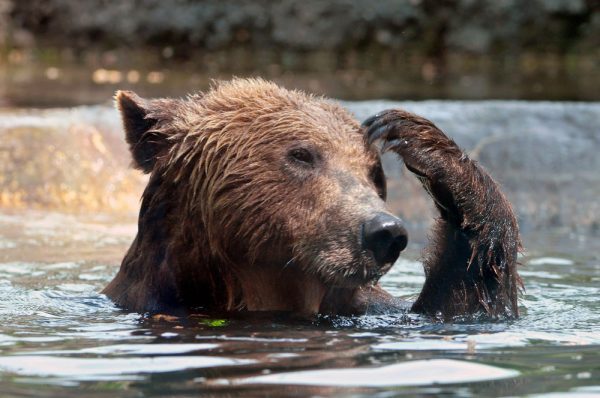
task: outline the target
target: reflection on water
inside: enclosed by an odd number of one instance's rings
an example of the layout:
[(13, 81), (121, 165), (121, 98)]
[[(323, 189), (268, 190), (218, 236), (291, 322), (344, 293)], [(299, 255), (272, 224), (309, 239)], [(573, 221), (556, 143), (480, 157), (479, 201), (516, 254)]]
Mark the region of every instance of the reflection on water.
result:
[[(105, 397), (150, 395), (193, 396), (203, 393), (251, 396), (268, 394), (293, 396), (354, 394), (363, 396), (405, 394), (510, 395), (560, 393), (600, 395), (600, 311), (596, 300), (600, 295), (600, 259), (595, 252), (583, 250), (573, 252), (533, 243), (527, 256), (522, 258), (526, 292), (521, 301), (523, 316), (519, 320), (504, 322), (440, 324), (416, 315), (396, 315), (322, 319), (313, 323), (287, 320), (269, 315), (237, 319), (214, 319), (198, 316), (182, 319), (163, 317), (150, 318), (118, 310), (107, 298), (97, 293), (113, 276), (135, 230), (134, 219), (84, 218), (51, 213), (24, 212), (1, 215), (0, 241), (0, 389), (6, 396), (80, 396), (83, 387), (87, 396)], [(418, 260), (418, 248), (412, 247), (383, 281), (384, 287), (400, 297), (411, 298), (418, 292), (424, 277)]]
[(462, 361), (442, 359), (409, 361), (391, 365), (368, 368), (327, 369), (290, 372), (253, 377), (242, 381), (247, 383), (293, 385), (330, 386), (361, 387), (385, 387), (416, 386), (438, 384), (466, 383), (515, 377), (519, 375), (518, 371), (510, 370)]
[(281, 54), (248, 52), (222, 54), (213, 58), (186, 62), (155, 61), (152, 56), (128, 51), (119, 62), (109, 53), (104, 60), (91, 56), (86, 63), (63, 59), (58, 53), (37, 59), (13, 49), (5, 63), (0, 64), (0, 107), (39, 107), (43, 108), (105, 103), (117, 89), (130, 89), (146, 96), (172, 96), (179, 97), (198, 90), (206, 90), (213, 79), (229, 79), (233, 76), (260, 76), (286, 86), (345, 100), (390, 99), (394, 100), (417, 99), (507, 99), (596, 101), (600, 99), (600, 71), (596, 54), (573, 56), (564, 60), (548, 55), (499, 58), (479, 57), (455, 54), (449, 57), (443, 73), (438, 73), (430, 60), (398, 53), (396, 60), (387, 62), (367, 52), (355, 54), (349, 65), (330, 53), (295, 56), (306, 67), (296, 68), (267, 59)]

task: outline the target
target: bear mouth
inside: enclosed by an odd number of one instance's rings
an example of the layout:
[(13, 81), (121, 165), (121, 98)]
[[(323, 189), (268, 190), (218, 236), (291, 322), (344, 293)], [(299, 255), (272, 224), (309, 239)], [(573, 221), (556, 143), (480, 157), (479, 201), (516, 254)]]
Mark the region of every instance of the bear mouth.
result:
[(391, 261), (380, 266), (378, 265), (362, 265), (358, 267), (351, 267), (346, 271), (337, 272), (335, 276), (330, 279), (332, 286), (337, 287), (351, 288), (370, 285), (376, 285), (383, 276), (390, 270), (393, 265)]
[(373, 285), (377, 284), (382, 277), (387, 274), (394, 264), (396, 259), (393, 261), (378, 261), (373, 254), (357, 247), (344, 247), (334, 250), (328, 247), (319, 247), (320, 250), (304, 250), (315, 254), (311, 256), (299, 256), (288, 261), (284, 267), (297, 267), (303, 270), (307, 273), (317, 276), (324, 285), (331, 287), (356, 288), (362, 286)]

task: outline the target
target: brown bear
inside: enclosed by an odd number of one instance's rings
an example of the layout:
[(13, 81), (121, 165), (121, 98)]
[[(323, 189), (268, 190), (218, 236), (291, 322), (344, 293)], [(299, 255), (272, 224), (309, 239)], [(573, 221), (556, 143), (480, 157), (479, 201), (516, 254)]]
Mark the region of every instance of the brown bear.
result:
[[(183, 99), (143, 99), (131, 92), (121, 91), (115, 94), (135, 166), (151, 175), (140, 205), (138, 232), (114, 280), (103, 291), (121, 307), (140, 312), (283, 311), (306, 317), (320, 313), (348, 314), (405, 309), (445, 318), (464, 314), (485, 313), (494, 316), (518, 316), (517, 297), (520, 281), (515, 267), (521, 238), (512, 208), (491, 177), (430, 121), (400, 110), (388, 110), (369, 119), (361, 126), (345, 109), (329, 100), (286, 89), (260, 79), (239, 79), (215, 85), (210, 91)], [(407, 244), (407, 233), (400, 219), (386, 211), (386, 185), (379, 152), (396, 151), (432, 197), (440, 214), (425, 261), (426, 282), (416, 302), (409, 307), (382, 290), (376, 282), (389, 270)]]

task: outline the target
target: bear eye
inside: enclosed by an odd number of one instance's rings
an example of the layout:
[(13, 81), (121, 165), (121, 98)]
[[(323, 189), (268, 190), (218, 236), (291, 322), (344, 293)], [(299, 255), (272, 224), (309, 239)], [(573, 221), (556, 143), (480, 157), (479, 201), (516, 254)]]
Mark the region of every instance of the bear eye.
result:
[(315, 162), (315, 158), (312, 153), (308, 150), (304, 148), (295, 148), (289, 151), (289, 157), (296, 162), (309, 166), (313, 166)]

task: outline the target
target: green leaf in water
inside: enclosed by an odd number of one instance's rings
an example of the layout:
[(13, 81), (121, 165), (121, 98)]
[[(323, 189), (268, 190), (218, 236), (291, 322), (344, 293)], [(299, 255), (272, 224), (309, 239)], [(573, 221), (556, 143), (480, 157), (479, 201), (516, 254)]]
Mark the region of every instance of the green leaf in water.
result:
[(227, 325), (228, 321), (225, 319), (204, 319), (200, 320), (200, 323), (211, 327), (222, 327)]

